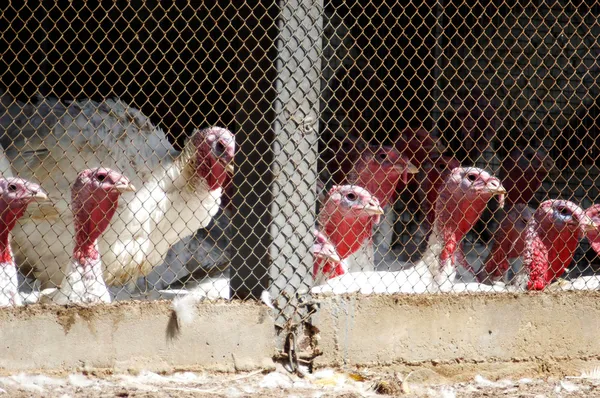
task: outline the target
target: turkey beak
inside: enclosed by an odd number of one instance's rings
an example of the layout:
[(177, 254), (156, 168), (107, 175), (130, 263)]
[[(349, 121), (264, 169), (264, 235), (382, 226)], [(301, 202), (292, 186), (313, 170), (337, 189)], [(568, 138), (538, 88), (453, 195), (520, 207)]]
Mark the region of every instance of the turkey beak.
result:
[(498, 196), (498, 200), (499, 206), (502, 210), (503, 207), (504, 209), (505, 199), (507, 192), (505, 188), (503, 187), (499, 181), (492, 181), (487, 184), (488, 190), (491, 194), (495, 196), (497, 195)]
[(120, 182), (115, 185), (114, 189), (119, 192), (121, 193), (128, 192), (135, 192), (136, 190), (135, 186), (132, 183), (128, 182)]
[(408, 183), (408, 174), (415, 174), (419, 171), (417, 167), (415, 166), (409, 161), (405, 159), (401, 164), (397, 164), (394, 166), (396, 170), (400, 173), (403, 183), (406, 184)]
[(226, 171), (230, 174), (234, 174), (235, 170), (234, 165), (230, 163), (225, 166)]
[(50, 201), (48, 197), (44, 192), (40, 191), (36, 191), (32, 193), (32, 197), (35, 202), (48, 202)]
[(378, 216), (380, 216), (384, 214), (384, 212), (380, 205), (371, 201), (366, 205), (364, 206), (362, 210), (369, 215)]
[(590, 219), (589, 218), (589, 222), (586, 222), (583, 227), (584, 227), (584, 231), (587, 233), (597, 231), (600, 227), (600, 225), (592, 220)]
[(324, 252), (320, 252), (319, 257), (327, 261), (329, 261), (337, 264), (341, 262), (342, 261), (339, 255), (336, 253), (332, 251), (328, 251)]
[(416, 174), (420, 171), (419, 170), (416, 166), (409, 161), (405, 163), (407, 164), (396, 165), (395, 168), (401, 173), (403, 173), (406, 169), (406, 173), (411, 174)]

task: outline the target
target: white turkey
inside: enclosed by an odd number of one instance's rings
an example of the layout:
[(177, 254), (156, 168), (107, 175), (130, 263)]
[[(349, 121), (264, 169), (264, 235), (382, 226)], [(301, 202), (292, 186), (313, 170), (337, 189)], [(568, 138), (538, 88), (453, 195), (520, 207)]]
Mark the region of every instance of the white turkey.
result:
[(441, 189), (436, 201), (434, 226), (428, 242), (428, 246), (422, 259), (409, 269), (393, 272), (351, 272), (330, 280), (325, 284), (313, 288), (312, 293), (332, 293), (337, 294), (359, 292), (364, 294), (379, 293), (418, 293), (446, 291), (495, 291), (504, 289), (498, 286), (488, 286), (477, 283), (456, 283), (457, 262), (464, 258), (461, 240), (480, 217), (490, 199), (499, 194), (501, 205), (506, 192), (499, 180), (480, 168), (453, 168)]
[(115, 170), (129, 177), (137, 191), (125, 194), (109, 227), (99, 242), (105, 280), (108, 285), (128, 284), (147, 274), (156, 266), (162, 263), (169, 248), (181, 239), (194, 233), (201, 227), (206, 227), (218, 209), (226, 174), (233, 171), (235, 144), (233, 133), (223, 128), (215, 127), (194, 131), (181, 152), (174, 149), (164, 132), (138, 110), (117, 99), (108, 99), (99, 103), (89, 100), (66, 102), (42, 98), (36, 103), (23, 104), (3, 97), (0, 112), (0, 142), (4, 145), (14, 173), (41, 185), (53, 200), (52, 205), (41, 206), (15, 228), (13, 242), (18, 265), (26, 270), (30, 267), (43, 288), (53, 287), (61, 282), (72, 252), (73, 238), (73, 217), (69, 208), (70, 188), (81, 170), (102, 166)]

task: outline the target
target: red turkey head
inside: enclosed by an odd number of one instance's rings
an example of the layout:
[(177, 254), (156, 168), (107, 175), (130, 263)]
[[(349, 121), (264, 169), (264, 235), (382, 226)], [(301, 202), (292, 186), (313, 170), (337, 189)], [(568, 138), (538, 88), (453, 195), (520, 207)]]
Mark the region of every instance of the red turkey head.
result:
[[(523, 259), (523, 268), (528, 278), (526, 287), (530, 290), (542, 290), (556, 278), (560, 277), (571, 262), (581, 236), (597, 228), (596, 224), (585, 213), (581, 208), (572, 202), (564, 200), (547, 200), (540, 205), (526, 227), (525, 244)], [(518, 283), (523, 285), (525, 281), (521, 278)]]
[(319, 221), (323, 231), (335, 246), (340, 257), (344, 259), (358, 250), (367, 239), (371, 238), (373, 225), (379, 223), (383, 211), (377, 198), (364, 188), (353, 185), (333, 186), (330, 192), (324, 206), (319, 215)]
[(126, 192), (134, 192), (135, 188), (130, 182), (128, 178), (113, 170), (100, 167), (99, 168), (87, 169), (79, 173), (72, 187), (71, 194), (72, 211), (74, 215), (75, 235), (75, 251), (92, 248), (99, 237), (107, 228), (117, 208), (120, 195)]
[(0, 179), (0, 262), (6, 263), (11, 261), (10, 249), (8, 251), (8, 237), (10, 232), (14, 227), (17, 221), (25, 212), (29, 204), (33, 202), (45, 202), (49, 199), (44, 191), (39, 185), (20, 178), (10, 177)]
[(489, 200), (494, 196), (499, 196), (499, 202), (502, 207), (506, 191), (499, 180), (486, 171), (475, 167), (460, 167), (454, 169), (450, 172), (445, 184), (443, 184), (436, 202), (435, 212), (436, 216), (434, 227), (442, 237), (444, 244), (440, 259), (444, 261), (452, 257), (456, 250), (458, 244), (466, 234), (480, 218)]
[(318, 230), (314, 230), (315, 241), (312, 250), (314, 255), (313, 278), (317, 281), (322, 276), (328, 279), (338, 276), (343, 275), (346, 271), (342, 264), (342, 260), (337, 252), (336, 248), (327, 237), (327, 236)]
[[(225, 128), (217, 127), (211, 127), (204, 129), (195, 131), (184, 151), (195, 150), (195, 155), (188, 160), (188, 167), (190, 167), (196, 172), (191, 174), (207, 182), (209, 189), (213, 190), (225, 186), (227, 179), (229, 173), (234, 173), (235, 139), (234, 134)], [(192, 183), (196, 181), (192, 177)], [(188, 149), (191, 144), (192, 149)]]
[(390, 201), (393, 201), (397, 186), (400, 180), (405, 184), (408, 182), (408, 174), (414, 174), (419, 171), (409, 160), (392, 147), (386, 146), (371, 146), (363, 152), (360, 160), (356, 165), (351, 178), (351, 182), (357, 185), (365, 188), (375, 196), (379, 201), (382, 207), (386, 206)]

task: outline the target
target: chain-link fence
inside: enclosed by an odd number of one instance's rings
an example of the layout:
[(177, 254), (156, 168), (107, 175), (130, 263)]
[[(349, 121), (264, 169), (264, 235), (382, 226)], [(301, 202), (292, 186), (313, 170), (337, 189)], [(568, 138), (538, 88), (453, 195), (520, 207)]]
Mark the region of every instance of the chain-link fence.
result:
[[(211, 298), (259, 298), (264, 290), (287, 302), (300, 293), (362, 293), (492, 292), (560, 289), (597, 289), (600, 218), (593, 204), (598, 202), (598, 144), (600, 5), (596, 2), (545, 1), (456, 3), (440, 1), (329, 1), (289, 0), (283, 2), (174, 4), (155, 1), (79, 2), (66, 1), (10, 2), (1, 10), (2, 80), (1, 138), (4, 181), (0, 180), (4, 302), (107, 302), (117, 299), (151, 299), (189, 293)], [(310, 305), (301, 301), (296, 310)]]

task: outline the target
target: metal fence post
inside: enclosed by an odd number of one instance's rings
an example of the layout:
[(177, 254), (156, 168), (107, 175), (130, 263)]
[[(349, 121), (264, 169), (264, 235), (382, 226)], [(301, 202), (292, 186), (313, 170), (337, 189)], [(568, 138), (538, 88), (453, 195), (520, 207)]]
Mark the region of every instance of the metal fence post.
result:
[(292, 295), (300, 289), (308, 289), (312, 283), (311, 271), (313, 260), (311, 249), (313, 244), (312, 230), (315, 224), (315, 212), (317, 171), (319, 106), (323, 5), (321, 0), (285, 0), (280, 2), (279, 35), (277, 42), (278, 57), (276, 64), (277, 71), (275, 109), (274, 142), (273, 146), (274, 162), (272, 167), (274, 178), (272, 187), (273, 199), (272, 210), (273, 220), (271, 231), (273, 242), (269, 252), (273, 261), (270, 274), (272, 281), (270, 292), (275, 297), (281, 297), (282, 290)]

